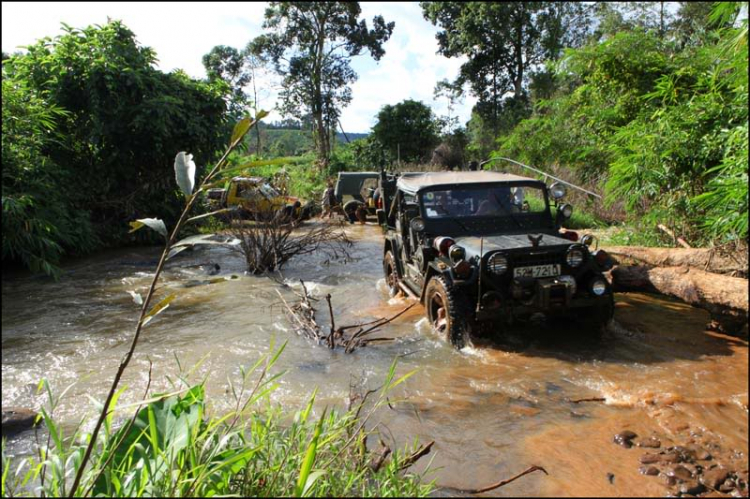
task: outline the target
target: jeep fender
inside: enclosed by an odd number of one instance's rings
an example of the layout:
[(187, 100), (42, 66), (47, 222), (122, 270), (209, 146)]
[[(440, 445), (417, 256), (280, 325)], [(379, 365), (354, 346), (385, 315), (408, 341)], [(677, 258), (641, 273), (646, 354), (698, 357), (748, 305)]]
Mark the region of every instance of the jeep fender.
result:
[(403, 278), (404, 273), (402, 265), (398, 243), (396, 238), (392, 238), (388, 237), (390, 238), (386, 238), (385, 243), (383, 257), (389, 251), (391, 251), (394, 257), (396, 264), (396, 268), (399, 278)]
[(438, 263), (434, 261), (430, 261), (427, 268), (420, 295), (420, 302), (424, 304), (424, 300), (427, 286), (429, 282), (434, 276), (438, 275), (443, 277), (448, 287), (453, 286), (453, 278), (449, 267), (442, 269), (439, 267)]

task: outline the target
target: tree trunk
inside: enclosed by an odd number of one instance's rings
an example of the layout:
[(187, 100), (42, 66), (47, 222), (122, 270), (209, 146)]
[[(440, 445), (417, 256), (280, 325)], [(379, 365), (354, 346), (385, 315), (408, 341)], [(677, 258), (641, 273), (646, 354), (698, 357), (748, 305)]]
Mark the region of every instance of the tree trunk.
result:
[(516, 42), (515, 46), (516, 54), (516, 72), (514, 84), (514, 97), (517, 99), (521, 97), (523, 90), (524, 63), (523, 56), (523, 51), (524, 47), (523, 42), (523, 29), (524, 25), (523, 12), (525, 12), (525, 7), (522, 2), (519, 8), (520, 8), (522, 12), (519, 16), (516, 31)]
[(747, 256), (709, 248), (656, 248), (621, 246), (603, 247), (610, 254), (621, 259), (648, 264), (653, 266), (670, 267), (686, 266), (705, 271), (724, 274), (734, 274), (742, 277), (747, 276)]
[(639, 291), (656, 292), (678, 298), (689, 304), (708, 310), (713, 319), (721, 323), (721, 328), (732, 334), (740, 333), (747, 325), (748, 315), (748, 280), (712, 273), (688, 267), (671, 267), (651, 268), (644, 266), (617, 266), (611, 272), (612, 285), (615, 291)]

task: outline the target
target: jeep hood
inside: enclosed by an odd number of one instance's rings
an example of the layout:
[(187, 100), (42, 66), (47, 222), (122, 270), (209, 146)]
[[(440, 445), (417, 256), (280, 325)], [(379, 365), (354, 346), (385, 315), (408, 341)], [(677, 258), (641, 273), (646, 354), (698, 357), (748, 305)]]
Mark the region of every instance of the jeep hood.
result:
[[(480, 255), (480, 247), (485, 254), (499, 250), (516, 250), (526, 248), (530, 249), (534, 247), (526, 234), (519, 234), (515, 235), (502, 235), (488, 236), (483, 238), (472, 236), (454, 238), (457, 244), (466, 249), (467, 258)], [(570, 240), (544, 233), (538, 247), (540, 249), (551, 249), (555, 247), (567, 247), (574, 243)], [(542, 233), (529, 233), (535, 238), (539, 237)]]

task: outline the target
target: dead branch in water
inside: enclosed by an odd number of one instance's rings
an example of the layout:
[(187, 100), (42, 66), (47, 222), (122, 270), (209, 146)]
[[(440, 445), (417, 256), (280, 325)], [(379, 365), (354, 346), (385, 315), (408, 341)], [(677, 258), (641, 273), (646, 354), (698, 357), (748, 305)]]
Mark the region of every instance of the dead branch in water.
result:
[(577, 404), (579, 403), (586, 402), (605, 402), (607, 398), (599, 397), (591, 397), (589, 398), (580, 398), (582, 399), (569, 400), (569, 402)]
[(341, 326), (337, 328), (332, 306), (330, 293), (326, 297), (330, 318), (330, 329), (327, 334), (323, 332), (315, 317), (316, 310), (312, 305), (311, 300), (316, 301), (309, 294), (304, 282), (300, 280), (302, 287), (302, 294), (295, 292), (299, 299), (294, 305), (290, 305), (277, 290), (286, 309), (286, 315), (298, 334), (314, 340), (320, 344), (324, 342), (332, 350), (338, 347), (342, 347), (346, 353), (351, 353), (357, 348), (366, 346), (371, 343), (375, 343), (393, 341), (393, 338), (383, 337), (368, 337), (372, 334), (378, 332), (381, 327), (391, 322), (402, 315), (414, 306), (417, 302), (411, 304), (395, 315), (389, 318), (380, 318), (366, 323)]
[(340, 226), (325, 224), (313, 224), (306, 226), (300, 226), (301, 220), (288, 220), (271, 211), (256, 210), (253, 221), (244, 220), (238, 216), (232, 217), (230, 232), (240, 242), (233, 249), (242, 254), (245, 259), (248, 272), (259, 274), (278, 269), (291, 259), (300, 256), (316, 253), (322, 253), (331, 259), (349, 258), (348, 248), (353, 244)]
[(416, 451), (406, 458), (400, 463), (399, 467), (399, 471), (403, 471), (407, 469), (417, 462), (421, 458), (430, 453), (431, 449), (435, 442), (431, 440), (430, 442), (422, 446)]
[(550, 475), (543, 467), (534, 465), (522, 472), (510, 478), (485, 487), (473, 489), (465, 489), (454, 487), (439, 486), (440, 488), (453, 490), (468, 494), (478, 494), (497, 489), (510, 483), (530, 473), (537, 471), (541, 471), (546, 475)]

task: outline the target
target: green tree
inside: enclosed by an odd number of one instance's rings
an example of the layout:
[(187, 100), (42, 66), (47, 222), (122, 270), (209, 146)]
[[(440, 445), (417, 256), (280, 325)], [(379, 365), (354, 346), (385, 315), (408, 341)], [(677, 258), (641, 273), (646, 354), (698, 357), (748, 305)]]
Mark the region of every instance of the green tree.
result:
[(551, 2), (422, 2), (423, 16), (441, 29), (437, 35), (439, 53), (447, 57), (468, 57), (455, 81), (442, 83), (460, 94), (467, 88), (479, 100), (476, 109), (484, 122), (492, 127), (494, 136), (498, 136), (505, 98), (510, 94), (515, 102), (509, 106), (515, 108), (526, 103), (526, 91), (532, 71), (545, 61), (557, 59), (565, 47), (578, 46), (584, 41), (588, 31), (588, 8), (581, 3)]
[(156, 58), (152, 50), (137, 43), (134, 33), (117, 20), (104, 25), (77, 29), (63, 25), (64, 34), (53, 39), (46, 38), (28, 47), (28, 53), (14, 56), (3, 62), (4, 78), (26, 85), (48, 103), (68, 111), (54, 125), (60, 137), (45, 144), (45, 153), (60, 168), (68, 172), (65, 203), (71, 208), (89, 218), (105, 242), (113, 242), (126, 236), (127, 226), (121, 221), (159, 210), (168, 218), (177, 216), (182, 203), (173, 186), (174, 151), (187, 150), (195, 156), (197, 165), (204, 165), (222, 145), (226, 132), (226, 85), (194, 80), (181, 71), (166, 74), (153, 67)]
[(385, 105), (377, 115), (377, 121), (372, 130), (372, 138), (384, 147), (393, 159), (400, 156), (401, 161), (416, 162), (424, 161), (430, 158), (433, 147), (439, 143), (439, 123), (428, 106), (418, 101), (408, 99), (395, 105)]
[(202, 61), (210, 81), (220, 80), (230, 86), (232, 96), (229, 108), (233, 120), (240, 119), (249, 99), (244, 89), (251, 81), (252, 76), (246, 65), (245, 55), (234, 47), (219, 45), (212, 48), (210, 52), (202, 57)]
[(251, 42), (250, 47), (252, 53), (265, 55), (274, 63), (276, 71), (283, 78), (283, 90), (280, 96), (282, 113), (300, 118), (308, 114), (312, 116), (317, 155), (321, 167), (326, 167), (331, 151), (331, 133), (335, 128), (341, 109), (351, 101), (351, 90), (348, 86), (358, 78), (350, 65), (351, 57), (361, 55), (365, 48), (377, 62), (384, 54), (383, 44), (389, 39), (395, 23), (386, 23), (381, 16), (373, 17), (373, 28), (369, 30), (365, 20), (359, 20), (361, 9), (358, 2), (272, 2), (265, 12), (264, 27), (271, 32), (258, 37)]

